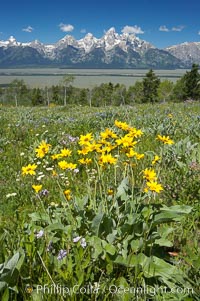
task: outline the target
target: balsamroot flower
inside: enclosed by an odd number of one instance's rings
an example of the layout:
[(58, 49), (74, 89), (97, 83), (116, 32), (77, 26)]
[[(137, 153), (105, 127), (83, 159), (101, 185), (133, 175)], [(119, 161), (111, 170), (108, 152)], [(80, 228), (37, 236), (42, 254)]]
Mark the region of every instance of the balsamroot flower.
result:
[(79, 145), (87, 145), (89, 142), (90, 144), (90, 142), (93, 138), (92, 133), (89, 133), (85, 135), (81, 135), (79, 141)]
[(152, 162), (152, 165), (156, 164), (161, 158), (157, 155), (156, 154)]
[(174, 141), (173, 140), (168, 137), (170, 136), (164, 136), (158, 135), (156, 139), (161, 141), (165, 144), (170, 144), (168, 145), (174, 144)]
[(44, 141), (42, 141), (40, 145), (39, 144), (38, 148), (35, 149), (36, 155), (37, 157), (42, 158), (48, 153), (49, 149), (51, 146), (52, 145), (48, 144)]
[(42, 185), (32, 185), (32, 187), (37, 194), (42, 188)]
[(36, 171), (37, 165), (35, 164), (31, 164), (33, 165), (29, 164), (26, 166), (22, 167), (22, 175), (34, 175), (36, 174), (35, 169)]
[(67, 200), (70, 201), (71, 197), (71, 191), (72, 190), (68, 189), (64, 191), (64, 194)]
[(148, 181), (153, 181), (157, 179), (155, 171), (152, 169), (145, 169), (143, 172), (144, 176), (142, 177), (144, 178)]
[(148, 192), (149, 190), (155, 192), (160, 193), (163, 189), (164, 188), (160, 185), (162, 184), (160, 184), (155, 181), (150, 181), (152, 182), (148, 182), (146, 183), (147, 187), (145, 188), (145, 192)]
[(67, 169), (73, 170), (74, 169), (77, 167), (77, 164), (69, 163), (67, 161), (63, 160), (63, 161), (58, 162), (59, 167), (64, 170)]

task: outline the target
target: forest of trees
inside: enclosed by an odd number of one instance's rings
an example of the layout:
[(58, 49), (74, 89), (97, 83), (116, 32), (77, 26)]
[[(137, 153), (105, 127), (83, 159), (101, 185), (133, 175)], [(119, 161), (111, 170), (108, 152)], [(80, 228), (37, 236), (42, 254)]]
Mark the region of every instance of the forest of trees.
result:
[(146, 103), (169, 102), (180, 102), (188, 100), (196, 101), (200, 100), (200, 80), (199, 67), (197, 64), (193, 64), (191, 70), (186, 72), (176, 83), (174, 83), (168, 80), (160, 81), (159, 77), (155, 74), (153, 70), (148, 71), (142, 81), (138, 81), (133, 85), (128, 88), (125, 85), (121, 84), (104, 83), (91, 89), (74, 87), (73, 84), (74, 76), (64, 76), (60, 84), (54, 86), (42, 88), (29, 88), (24, 81), (15, 79), (6, 87), (0, 87), (0, 104), (17, 106), (22, 105), (27, 106), (31, 105), (35, 106), (40, 105), (52, 105), (52, 104), (65, 106), (68, 104), (74, 104), (94, 106), (106, 106), (113, 105), (117, 106), (122, 105), (132, 105), (136, 103)]

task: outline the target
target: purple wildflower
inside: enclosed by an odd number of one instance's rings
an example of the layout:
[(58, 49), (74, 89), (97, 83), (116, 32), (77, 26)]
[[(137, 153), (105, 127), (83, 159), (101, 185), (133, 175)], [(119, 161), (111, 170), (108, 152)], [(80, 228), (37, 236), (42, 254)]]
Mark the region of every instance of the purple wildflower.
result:
[(57, 259), (60, 260), (64, 259), (66, 257), (67, 253), (67, 251), (63, 249), (61, 249), (58, 254)]
[(78, 242), (81, 238), (81, 236), (78, 236), (74, 238), (73, 241), (74, 243)]
[(81, 243), (80, 243), (83, 248), (85, 248), (87, 244), (86, 245), (86, 241), (85, 238), (82, 238), (81, 241)]
[(41, 191), (40, 194), (42, 196), (47, 196), (49, 193), (50, 192), (46, 189), (45, 189)]
[(44, 231), (42, 230), (40, 230), (36, 235), (36, 237), (37, 239), (42, 237), (44, 235)]

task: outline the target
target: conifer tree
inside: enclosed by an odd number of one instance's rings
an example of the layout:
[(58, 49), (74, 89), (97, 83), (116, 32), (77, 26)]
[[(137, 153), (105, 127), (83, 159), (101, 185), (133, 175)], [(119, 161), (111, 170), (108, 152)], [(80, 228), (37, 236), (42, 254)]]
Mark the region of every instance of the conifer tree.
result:
[(198, 71), (199, 70), (199, 66), (197, 64), (193, 64), (192, 67), (191, 71), (187, 72), (186, 73), (183, 77), (184, 83), (184, 89), (185, 99), (191, 99), (196, 100), (200, 99), (200, 75)]
[(153, 103), (158, 101), (158, 88), (160, 84), (160, 79), (156, 75), (152, 69), (150, 69), (149, 72), (147, 72), (143, 80), (143, 96), (142, 101), (143, 103), (147, 103), (149, 102)]

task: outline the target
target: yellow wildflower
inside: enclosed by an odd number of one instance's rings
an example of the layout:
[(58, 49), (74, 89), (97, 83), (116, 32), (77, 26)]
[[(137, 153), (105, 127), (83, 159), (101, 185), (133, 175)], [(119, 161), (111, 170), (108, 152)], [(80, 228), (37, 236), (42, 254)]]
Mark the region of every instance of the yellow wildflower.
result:
[(63, 160), (63, 161), (58, 162), (59, 167), (64, 170), (67, 169), (75, 169), (77, 165), (78, 164), (68, 163), (67, 161)]
[(116, 139), (117, 146), (118, 145), (123, 145), (123, 147), (133, 147), (136, 143), (137, 145), (137, 141), (133, 141), (133, 137), (128, 136), (130, 135), (124, 135), (126, 136), (119, 138), (121, 139)]
[(86, 159), (83, 158), (78, 160), (81, 164), (85, 164), (86, 165), (92, 163), (92, 159), (84, 158)]
[(130, 127), (126, 122), (122, 122), (115, 120), (115, 126), (123, 130), (127, 131), (131, 128)]
[(117, 160), (118, 159), (114, 158), (111, 154), (106, 154), (106, 155), (104, 154), (100, 157), (99, 162), (101, 164), (107, 163), (110, 164), (116, 164)]
[(152, 165), (156, 164), (161, 158), (157, 155), (156, 154), (152, 162)]
[(111, 144), (110, 142), (109, 144), (108, 144), (97, 152), (101, 152), (104, 153), (107, 152), (108, 153), (112, 151), (116, 146)]
[(85, 155), (87, 155), (88, 154), (90, 150), (86, 147), (85, 146), (82, 150), (78, 150), (78, 154)]
[(143, 136), (143, 132), (140, 130), (135, 129), (137, 128), (132, 128), (132, 126), (129, 130), (129, 131), (128, 135), (134, 138), (137, 138), (141, 136), (142, 134)]
[(107, 192), (108, 195), (111, 196), (114, 194), (114, 190), (112, 189), (108, 189)]
[(148, 181), (153, 181), (157, 179), (156, 176), (156, 174), (154, 170), (152, 169), (145, 169), (143, 172), (144, 176), (142, 177), (144, 178)]
[(52, 172), (52, 176), (56, 177), (58, 175), (56, 171), (54, 169)]
[(90, 142), (93, 138), (92, 133), (89, 133), (85, 135), (81, 135), (79, 141), (79, 145), (88, 145), (89, 142), (90, 144)]
[(71, 191), (72, 190), (68, 189), (64, 191), (64, 194), (67, 200), (70, 201), (71, 197)]
[(136, 159), (139, 160), (143, 158), (144, 158), (144, 154), (142, 154), (136, 153)]
[(37, 154), (36, 156), (40, 158), (42, 158), (48, 153), (49, 149), (51, 146), (52, 145), (48, 144), (44, 141), (42, 141), (38, 147), (38, 148), (35, 149), (36, 154)]
[(168, 145), (174, 144), (174, 141), (173, 140), (168, 137), (170, 136), (164, 136), (158, 135), (157, 138), (157, 140), (159, 140), (163, 142), (165, 144), (170, 144)]
[(54, 160), (55, 160), (61, 157), (60, 154), (54, 154), (50, 157)]
[(132, 149), (130, 149), (126, 152), (126, 156), (129, 158), (133, 158), (132, 157), (136, 156), (137, 153), (133, 150), (135, 149), (130, 148)]
[(117, 137), (117, 135), (111, 130), (107, 128), (106, 129), (105, 131), (100, 133), (100, 135), (102, 138), (103, 139), (112, 138), (116, 139)]
[(146, 189), (148, 189), (155, 192), (160, 193), (163, 189), (164, 188), (160, 185), (162, 184), (160, 184), (155, 181), (149, 181), (151, 182), (147, 182), (146, 184), (148, 188)]
[(59, 153), (60, 157), (67, 157), (71, 156), (72, 151), (68, 149), (64, 148), (63, 150), (62, 148), (60, 155)]
[(26, 175), (30, 174), (31, 175), (35, 175), (36, 174), (35, 170), (37, 167), (37, 165), (35, 164), (31, 164), (33, 165), (29, 164), (26, 166), (22, 167), (22, 175)]
[(35, 191), (37, 193), (42, 189), (42, 185), (32, 185), (32, 187)]

